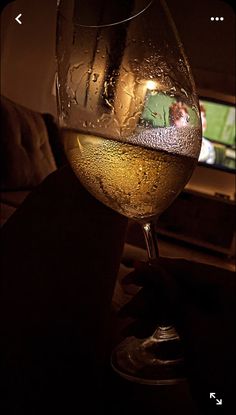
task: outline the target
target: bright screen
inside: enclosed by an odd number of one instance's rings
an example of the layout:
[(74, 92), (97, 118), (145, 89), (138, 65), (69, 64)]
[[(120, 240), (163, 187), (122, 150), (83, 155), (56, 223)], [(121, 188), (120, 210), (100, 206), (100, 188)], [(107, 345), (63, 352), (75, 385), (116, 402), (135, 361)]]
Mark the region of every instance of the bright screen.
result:
[(211, 164), (216, 167), (226, 169), (235, 169), (236, 152), (235, 139), (235, 115), (236, 117), (235, 107), (231, 105), (216, 102), (205, 99), (200, 99), (200, 105), (202, 118), (203, 136), (203, 143), (199, 161), (204, 163)]

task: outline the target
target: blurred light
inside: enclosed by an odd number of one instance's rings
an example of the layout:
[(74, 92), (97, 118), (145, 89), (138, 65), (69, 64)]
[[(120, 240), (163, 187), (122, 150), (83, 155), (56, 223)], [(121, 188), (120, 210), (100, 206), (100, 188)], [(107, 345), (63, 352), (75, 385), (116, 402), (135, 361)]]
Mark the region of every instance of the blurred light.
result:
[(156, 82), (152, 80), (148, 80), (146, 83), (146, 86), (148, 90), (155, 90), (157, 86), (157, 82)]

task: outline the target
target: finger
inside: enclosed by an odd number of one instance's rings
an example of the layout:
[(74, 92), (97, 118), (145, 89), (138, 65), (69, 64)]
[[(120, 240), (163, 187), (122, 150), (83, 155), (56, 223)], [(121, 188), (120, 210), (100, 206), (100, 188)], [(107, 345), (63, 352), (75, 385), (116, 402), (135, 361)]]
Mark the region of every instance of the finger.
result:
[(167, 270), (165, 266), (165, 261), (163, 262), (160, 258), (149, 263), (137, 262), (135, 264), (135, 270), (131, 273), (125, 276), (122, 282), (122, 284), (126, 285), (130, 284), (134, 284), (147, 287), (148, 286), (152, 286), (159, 290), (161, 287), (168, 291), (172, 291), (176, 296), (178, 289), (177, 284), (174, 273), (170, 270)]
[(139, 318), (143, 318), (150, 315), (148, 304), (149, 303), (147, 294), (144, 289), (141, 289), (134, 297), (119, 310), (118, 315), (119, 317), (123, 318), (128, 317)]
[(140, 285), (138, 286), (148, 285), (150, 282), (155, 284), (157, 280), (157, 275), (162, 273), (162, 267), (157, 263), (159, 262), (150, 263), (139, 261), (135, 261), (133, 264), (134, 269), (135, 270), (125, 276), (122, 281), (122, 284), (126, 285), (133, 284)]

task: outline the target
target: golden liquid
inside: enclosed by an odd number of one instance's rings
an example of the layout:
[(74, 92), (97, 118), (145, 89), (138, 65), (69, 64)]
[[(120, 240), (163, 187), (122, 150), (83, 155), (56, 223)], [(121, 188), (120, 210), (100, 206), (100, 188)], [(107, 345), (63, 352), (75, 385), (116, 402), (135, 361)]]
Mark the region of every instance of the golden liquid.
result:
[(75, 173), (81, 182), (94, 197), (114, 210), (129, 218), (140, 220), (157, 216), (163, 212), (172, 202), (183, 188), (189, 179), (198, 159), (191, 157), (143, 147), (81, 133), (74, 130), (63, 130), (63, 142), (67, 157)]

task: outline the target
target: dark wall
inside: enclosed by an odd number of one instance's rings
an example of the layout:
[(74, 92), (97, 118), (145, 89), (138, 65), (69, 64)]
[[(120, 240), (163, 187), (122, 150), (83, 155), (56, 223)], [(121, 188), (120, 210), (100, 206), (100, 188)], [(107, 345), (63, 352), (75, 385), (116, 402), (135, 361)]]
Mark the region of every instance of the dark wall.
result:
[[(166, 0), (172, 14), (191, 66), (198, 89), (199, 88), (211, 89), (226, 94), (235, 95), (235, 13), (232, 7), (226, 1), (210, 0), (200, 0), (196, 1), (182, 0), (178, 1), (174, 0)], [(224, 17), (224, 21), (211, 21), (211, 17)]]

